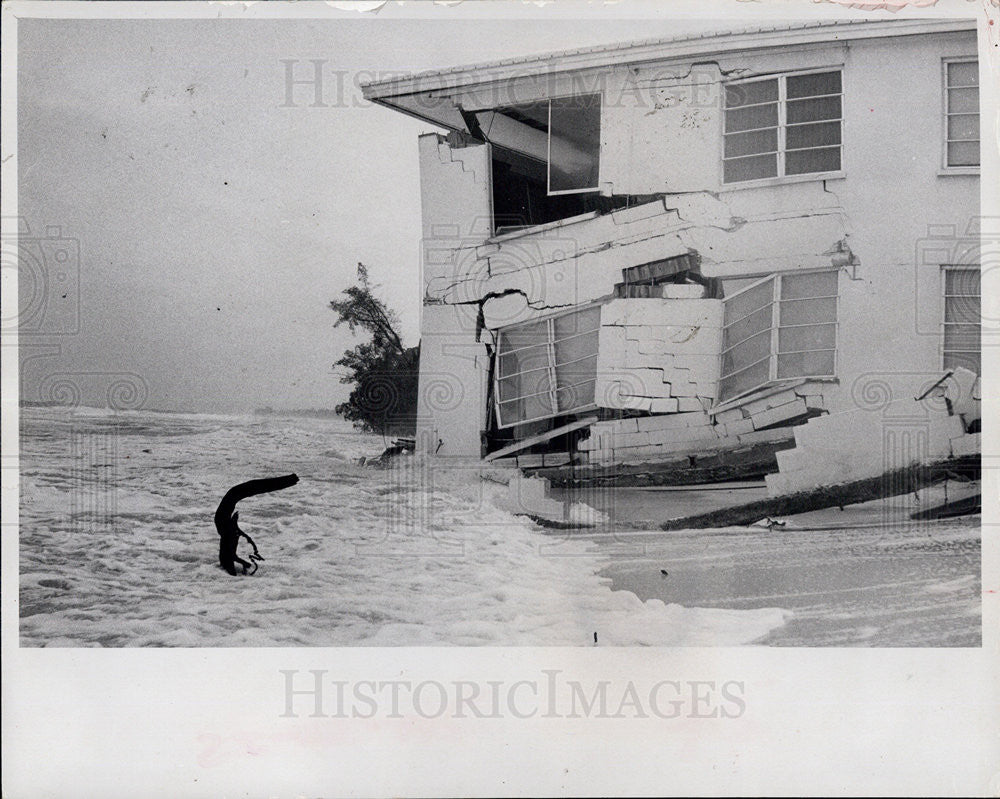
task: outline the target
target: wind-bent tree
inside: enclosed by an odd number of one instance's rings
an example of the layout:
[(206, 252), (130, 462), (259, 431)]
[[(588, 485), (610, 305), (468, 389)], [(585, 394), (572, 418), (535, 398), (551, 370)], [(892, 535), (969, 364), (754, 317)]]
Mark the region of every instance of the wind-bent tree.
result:
[(354, 386), (348, 400), (334, 409), (360, 429), (372, 432), (412, 435), (415, 431), (419, 359), (419, 345), (407, 348), (402, 343), (397, 315), (376, 296), (365, 266), (359, 262), (357, 269), (357, 283), (342, 292), (344, 298), (332, 300), (328, 306), (338, 315), (334, 327), (345, 324), (355, 335), (359, 330), (370, 334), (371, 339), (345, 352), (334, 366), (342, 369), (340, 382)]

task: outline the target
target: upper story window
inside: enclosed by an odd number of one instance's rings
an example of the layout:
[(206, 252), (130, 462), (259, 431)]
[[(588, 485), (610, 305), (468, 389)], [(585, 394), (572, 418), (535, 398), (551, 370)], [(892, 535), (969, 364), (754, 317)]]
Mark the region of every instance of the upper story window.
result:
[(980, 165), (978, 61), (974, 59), (946, 60), (944, 64), (945, 92), (944, 104), (945, 110), (945, 167), (976, 167)]
[(725, 86), (723, 176), (724, 183), (837, 171), (841, 170), (842, 126), (842, 82), (840, 69), (753, 79), (729, 84)]
[(599, 175), (601, 94), (583, 94), (477, 112), (476, 119), (483, 134), (488, 141), (538, 163), (544, 170), (547, 193), (551, 195), (597, 191)]
[(502, 107), (469, 113), (470, 131), (486, 140), (491, 147), (493, 210), (495, 233), (549, 223), (605, 208), (609, 201), (598, 194), (599, 176), (601, 116), (601, 94), (593, 93)]

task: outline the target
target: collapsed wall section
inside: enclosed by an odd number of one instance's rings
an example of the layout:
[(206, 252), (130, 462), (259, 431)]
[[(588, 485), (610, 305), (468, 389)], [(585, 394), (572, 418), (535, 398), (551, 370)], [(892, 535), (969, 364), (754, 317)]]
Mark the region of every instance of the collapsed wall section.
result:
[(723, 308), (721, 299), (658, 299), (613, 299), (602, 306), (595, 397), (599, 407), (648, 411), (654, 413), (671, 413), (709, 410), (716, 395), (722, 346)]
[(938, 389), (921, 398), (906, 397), (894, 399), (880, 392), (879, 401), (813, 419), (804, 425), (794, 428), (795, 447), (776, 454), (779, 471), (766, 477), (769, 494), (775, 496), (805, 491), (822, 486), (842, 484), (882, 475), (907, 467), (978, 455), (981, 451), (979, 377), (972, 372), (960, 367), (950, 373)]
[(793, 442), (793, 426), (823, 411), (823, 383), (803, 382), (796, 386), (776, 391), (768, 396), (716, 415), (703, 410), (660, 415), (640, 416), (598, 422), (590, 426), (590, 436), (579, 442), (580, 462), (597, 466), (603, 466), (619, 463), (652, 463), (708, 453), (745, 449), (764, 444), (779, 444)]
[[(420, 138), (424, 217), (424, 314), (418, 427), (423, 433), (418, 448), (444, 454), (481, 457), (480, 434), (490, 426), (490, 349), (502, 329), (597, 303), (602, 306), (595, 398), (597, 408), (615, 413), (701, 414), (713, 435), (689, 438), (694, 444), (676, 447), (676, 437), (655, 442), (621, 438), (612, 446), (582, 447), (568, 458), (576, 462), (644, 458), (684, 451), (747, 446), (748, 436), (782, 420), (751, 423), (752, 430), (729, 431), (726, 418), (709, 417), (708, 412), (716, 402), (723, 345), (723, 304), (698, 285), (663, 285), (648, 297), (620, 296), (625, 270), (675, 259), (690, 260), (705, 278), (742, 279), (750, 274), (830, 268), (847, 236), (844, 214), (820, 185), (788, 186), (788, 200), (761, 214), (737, 192), (715, 195), (704, 191), (677, 194), (602, 214), (593, 213), (524, 231), (491, 236), (488, 146), (466, 140), (432, 135)], [(432, 408), (430, 386), (444, 375), (453, 383), (464, 382), (465, 408)], [(780, 413), (792, 420), (823, 406), (817, 389), (809, 406), (800, 394)], [(782, 439), (771, 432), (760, 441)], [(618, 431), (625, 436), (647, 431), (626, 430)]]

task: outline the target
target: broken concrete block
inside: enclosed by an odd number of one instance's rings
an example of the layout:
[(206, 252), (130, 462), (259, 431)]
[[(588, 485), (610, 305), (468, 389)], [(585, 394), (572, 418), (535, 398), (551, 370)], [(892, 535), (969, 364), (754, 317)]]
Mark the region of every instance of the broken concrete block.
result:
[(978, 379), (978, 374), (968, 369), (960, 366), (952, 369), (952, 375), (944, 382), (945, 395), (951, 404), (972, 399), (973, 389)]
[(714, 356), (695, 353), (691, 353), (685, 350), (681, 349), (672, 353), (672, 366), (679, 369), (686, 369), (698, 372), (703, 372), (717, 377), (719, 372), (719, 358), (718, 353)]
[(603, 427), (607, 425), (609, 430), (626, 433), (631, 432), (638, 432), (639, 428), (638, 423), (639, 417), (633, 417), (613, 420), (597, 423)]
[(929, 426), (928, 445), (928, 459), (933, 460), (942, 460), (951, 457), (952, 453), (951, 439), (965, 436), (965, 427), (960, 417), (956, 416), (946, 416), (942, 417), (931, 418)]
[(563, 519), (563, 503), (548, 498), (549, 482), (546, 478), (526, 477), (517, 474), (511, 480), (508, 486), (507, 496), (497, 503), (502, 509), (515, 514), (527, 514), (541, 516), (548, 518)]
[(621, 371), (618, 377), (622, 387), (622, 393), (633, 396), (655, 397), (660, 396), (670, 396), (664, 390), (663, 370), (659, 369), (647, 368), (635, 368)]
[(753, 432), (755, 429), (752, 418), (741, 419), (742, 418), (737, 421), (733, 421), (716, 425), (718, 433), (721, 437), (734, 437), (747, 434)]
[(634, 407), (638, 410), (644, 410), (643, 403), (634, 401), (622, 395), (622, 387), (618, 381), (598, 372), (597, 378), (595, 382), (595, 404), (599, 407), (614, 409), (629, 409)]
[[(783, 490), (804, 490), (823, 485), (832, 485), (873, 477), (918, 463), (928, 463), (947, 459), (954, 451), (955, 439), (963, 439), (964, 427), (960, 418), (912, 399), (896, 400), (880, 411), (859, 408), (813, 418), (807, 424), (765, 432), (794, 431), (796, 454), (778, 457), (779, 468), (791, 467), (780, 482)], [(974, 444), (959, 441), (959, 451)]]
[(778, 452), (779, 466), (785, 461), (795, 467), (765, 478), (769, 495), (774, 496), (812, 489), (826, 485), (834, 485), (850, 482), (855, 479), (850, 468), (844, 464), (831, 461), (826, 462), (813, 455), (802, 457), (790, 456), (791, 460), (783, 461), (781, 457), (797, 451), (793, 449)]
[(804, 454), (802, 451), (792, 448), (780, 451), (775, 454), (780, 474), (787, 475), (801, 467), (800, 461)]
[(645, 411), (650, 413), (652, 400), (651, 398), (639, 397), (623, 395), (619, 399), (619, 403), (616, 407), (627, 410)]
[(746, 417), (740, 408), (731, 408), (714, 414), (715, 421), (725, 424), (732, 422), (741, 421)]
[[(701, 404), (696, 396), (686, 396), (677, 398), (679, 412), (695, 412), (703, 410)], [(696, 393), (698, 387), (695, 387), (695, 391), (691, 393)]]
[(709, 452), (720, 448), (719, 439), (713, 435), (710, 437), (704, 437), (683, 441), (665, 442), (661, 444), (657, 444), (659, 454), (664, 455), (675, 455), (680, 453), (687, 454), (698, 454), (703, 455)]
[(666, 211), (663, 200), (659, 199), (649, 203), (645, 203), (627, 208), (614, 211), (610, 214), (612, 220), (615, 225), (622, 225), (662, 215), (666, 213)]
[(705, 363), (697, 368), (678, 367), (676, 359), (671, 359), (669, 363), (663, 367), (664, 382), (677, 383), (686, 383), (692, 386), (698, 386), (705, 393), (692, 395), (695, 396), (714, 396), (715, 388), (719, 375), (717, 363)]
[(591, 451), (604, 450), (608, 450), (613, 448), (614, 433), (610, 431), (604, 431), (600, 433), (592, 433), (591, 438), (587, 440), (593, 443), (587, 448)]
[(677, 398), (667, 397), (651, 399), (649, 408), (650, 412), (663, 414), (676, 413), (680, 410)]
[(615, 447), (623, 445), (629, 447), (638, 446), (643, 446), (651, 443), (651, 437), (652, 433), (645, 431), (641, 431), (636, 433), (630, 433), (620, 437), (616, 442)]
[(782, 391), (776, 392), (762, 398), (742, 403), (740, 407), (751, 416), (788, 403), (796, 402), (799, 398), (792, 389), (787, 389)]
[(529, 477), (522, 477), (514, 477), (508, 487), (514, 486), (518, 496), (524, 499), (541, 499), (546, 497), (550, 489), (550, 483), (547, 478)]
[(764, 475), (769, 497), (775, 497), (793, 493), (798, 489), (793, 489), (791, 479), (786, 475), (778, 473)]
[(763, 443), (773, 443), (785, 441), (790, 441), (794, 439), (793, 428), (778, 428), (771, 430), (767, 430), (757, 431), (738, 436), (739, 442), (745, 445)]
[(684, 427), (651, 431), (647, 434), (649, 443), (660, 445), (703, 440), (710, 441), (713, 447), (718, 442), (718, 438), (714, 433), (713, 427), (707, 424), (695, 427)]
[(703, 413), (671, 413), (666, 415), (643, 417), (636, 420), (639, 430), (646, 431), (681, 428), (708, 424), (710, 419)]
[(951, 446), (952, 456), (956, 458), (980, 455), (982, 451), (981, 442), (981, 433), (967, 434), (951, 439)]
[(801, 399), (796, 400), (767, 410), (752, 414), (750, 418), (755, 429), (760, 429), (804, 415), (807, 411), (805, 401)]
[(981, 419), (981, 402), (976, 396), (979, 392), (979, 377), (973, 372), (963, 367), (956, 367), (952, 375), (945, 383), (945, 395), (953, 414), (961, 416), (966, 426), (970, 425), (974, 421)]
[(700, 389), (700, 384), (678, 379), (675, 372), (672, 380), (667, 381), (663, 384), (669, 387), (668, 391), (670, 396), (678, 398), (684, 398), (690, 401), (684, 403), (680, 410), (686, 412), (701, 411), (701, 403), (693, 404), (697, 402), (697, 396)]
[(645, 447), (638, 447), (614, 451), (614, 460), (618, 462), (624, 463), (647, 462), (655, 460), (657, 456), (662, 454), (658, 448), (650, 446)]
[(485, 243), (487, 244), (478, 245), (475, 249), (475, 254), (477, 258), (486, 258), (492, 255), (497, 255), (500, 251), (500, 246), (495, 243)]
[(648, 299), (612, 299), (601, 307), (601, 326), (649, 326), (653, 328), (655, 337), (661, 337), (658, 331), (670, 328), (696, 327), (721, 329), (723, 320), (722, 301), (713, 299), (685, 300), (652, 298)]
[(712, 383), (698, 382), (698, 393), (696, 397), (697, 398), (703, 410), (708, 411), (712, 406), (717, 389), (717, 383), (713, 382)]
[(700, 299), (704, 297), (706, 292), (706, 286), (694, 283), (689, 284), (666, 284), (662, 286), (663, 297), (667, 299)]

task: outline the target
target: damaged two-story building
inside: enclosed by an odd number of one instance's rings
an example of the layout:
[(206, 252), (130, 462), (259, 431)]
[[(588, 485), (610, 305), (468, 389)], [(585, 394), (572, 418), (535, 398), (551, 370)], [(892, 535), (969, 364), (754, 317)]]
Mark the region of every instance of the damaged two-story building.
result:
[(972, 20), (895, 20), (812, 23), (629, 43), (438, 71), (367, 84), (365, 98), (439, 126), (419, 139), (423, 226), (422, 303), (418, 450), (441, 457), (486, 458), (566, 481), (643, 479), (668, 484), (766, 473), (773, 494), (872, 473), (886, 465), (886, 420), (907, 419), (894, 438), (917, 460), (935, 460), (978, 448), (979, 298), (979, 77), (976, 30)]

